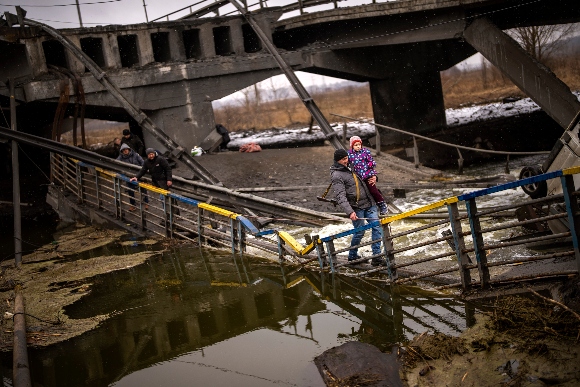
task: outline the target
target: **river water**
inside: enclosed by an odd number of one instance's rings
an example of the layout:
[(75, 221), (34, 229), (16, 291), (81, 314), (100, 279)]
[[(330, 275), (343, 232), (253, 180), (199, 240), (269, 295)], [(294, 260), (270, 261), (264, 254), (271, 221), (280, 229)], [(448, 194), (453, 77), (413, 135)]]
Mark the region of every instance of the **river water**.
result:
[[(324, 386), (313, 361), (314, 357), (328, 349), (350, 340), (358, 340), (373, 344), (385, 351), (426, 331), (458, 335), (474, 322), (475, 307), (445, 294), (430, 292), (414, 287), (387, 287), (371, 280), (341, 278), (304, 271), (295, 271), (266, 259), (234, 256), (228, 251), (180, 246), (150, 260), (145, 264), (128, 270), (106, 274), (93, 279), (90, 293), (64, 310), (72, 318), (84, 318), (105, 314), (112, 315), (95, 330), (51, 347), (29, 350), (31, 373), (36, 386), (264, 386), (279, 385), (302, 386)], [(409, 192), (406, 199), (396, 199), (395, 204), (403, 210), (473, 190), (471, 189)], [(472, 176), (492, 175), (502, 172), (504, 163), (496, 163), (465, 171)], [(490, 197), (488, 206), (525, 199), (521, 190)], [(1, 367), (6, 386), (11, 373), (11, 354), (3, 354)], [(536, 160), (518, 159), (510, 165), (517, 176), (520, 166)], [(322, 231), (331, 234), (350, 226), (346, 223)], [(125, 250), (110, 245), (110, 251), (122, 255)], [(294, 233), (299, 236), (302, 230), (296, 229)]]

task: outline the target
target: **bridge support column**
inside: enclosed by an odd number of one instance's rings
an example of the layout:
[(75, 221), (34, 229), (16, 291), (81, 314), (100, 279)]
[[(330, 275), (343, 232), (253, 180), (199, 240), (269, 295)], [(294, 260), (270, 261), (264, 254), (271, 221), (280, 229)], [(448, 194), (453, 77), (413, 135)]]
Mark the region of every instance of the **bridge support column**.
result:
[(213, 30), (212, 26), (208, 24), (203, 24), (205, 25), (200, 26), (199, 32), (200, 54), (201, 59), (205, 59), (216, 56), (214, 37), (213, 34)]
[[(390, 78), (379, 80), (373, 80), (369, 82), (374, 118), (376, 123), (389, 126), (419, 134), (425, 134), (435, 129), (447, 126), (446, 122), (443, 95), (441, 85), (440, 75), (438, 71), (409, 74), (396, 78)], [(411, 138), (406, 135), (380, 128), (381, 145), (388, 145), (399, 144)]]
[[(67, 62), (69, 70), (75, 73), (83, 74), (85, 71), (85, 66), (68, 48), (65, 52)], [(80, 39), (77, 35), (71, 35), (67, 36), (68, 40), (80, 49), (81, 48)]]
[(232, 47), (233, 51), (236, 55), (244, 55), (245, 51), (243, 35), (242, 28), (242, 23), (241, 19), (234, 19), (229, 23), (230, 27), (230, 35), (232, 43)]
[[(207, 101), (167, 108), (154, 111), (147, 113), (156, 125), (181, 146), (188, 151), (195, 146), (198, 146), (215, 127), (215, 120), (211, 103)], [(145, 146), (154, 148), (160, 150), (167, 150), (149, 132), (144, 131)]]
[(155, 61), (154, 57), (152, 44), (151, 39), (150, 33), (147, 30), (143, 31), (137, 31), (137, 42), (139, 57), (139, 65), (142, 66), (146, 65)]
[(112, 34), (108, 34), (103, 40), (103, 52), (106, 65), (107, 68), (113, 68), (118, 69), (122, 68), (122, 64), (118, 45), (117, 36)]
[(34, 77), (47, 73), (48, 69), (47, 68), (46, 61), (43, 49), (41, 40), (37, 38), (33, 39), (27, 39), (25, 45), (28, 63)]

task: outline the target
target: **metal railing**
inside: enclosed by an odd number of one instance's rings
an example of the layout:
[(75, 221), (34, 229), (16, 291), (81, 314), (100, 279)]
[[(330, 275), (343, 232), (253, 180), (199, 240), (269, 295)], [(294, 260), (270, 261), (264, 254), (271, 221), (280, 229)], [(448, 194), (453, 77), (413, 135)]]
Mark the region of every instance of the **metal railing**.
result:
[[(385, 282), (399, 284), (424, 279), (442, 283), (444, 287), (460, 287), (467, 289), (475, 285), (487, 288), (492, 284), (575, 274), (579, 273), (580, 261), (578, 238), (580, 210), (573, 175), (580, 173), (580, 167), (552, 172), (449, 198), (379, 220), (374, 220), (365, 226), (320, 238), (315, 231), (306, 236), (307, 245), (303, 246), (287, 231), (273, 229), (259, 230), (248, 218), (225, 209), (144, 183), (130, 183), (128, 177), (53, 153), (51, 157), (51, 170), (53, 183), (59, 185), (82, 204), (90, 206), (137, 228), (160, 236), (187, 240), (231, 249), (232, 253), (245, 254), (248, 246), (277, 255), (280, 262), (351, 277), (365, 277), (378, 273)], [(551, 179), (561, 179), (562, 194), (482, 210), (478, 210), (478, 198)], [(448, 217), (405, 230), (393, 231), (391, 224), (428, 212), (445, 208)], [(380, 254), (367, 256), (352, 262), (347, 261), (344, 253), (379, 242), (383, 245)], [(349, 246), (348, 240), (354, 233), (364, 231), (380, 225), (380, 239), (364, 241), (356, 246)], [(502, 216), (508, 210), (522, 208), (537, 215), (534, 219), (516, 220)], [(532, 244), (544, 244), (544, 252), (524, 255), (515, 247)], [(387, 266), (369, 267), (361, 264), (369, 259), (384, 259)], [(336, 247), (345, 240), (348, 247)], [(525, 231), (523, 227), (533, 228), (537, 231)], [(563, 245), (559, 251), (553, 251), (557, 245)]]
[[(190, 12), (187, 15), (178, 17), (178, 19), (193, 18), (197, 18), (205, 16), (212, 13), (218, 16), (228, 16), (234, 14), (238, 14), (239, 10), (227, 8), (231, 3), (227, 0), (201, 0), (164, 15), (151, 20), (153, 22), (164, 20), (169, 21), (171, 17), (186, 11)], [(283, 5), (268, 7), (267, 0), (260, 0), (250, 3), (246, 0), (242, 0), (243, 8), (247, 11), (253, 11), (270, 8), (283, 12), (285, 14), (298, 10), (300, 15), (304, 14), (306, 9), (312, 7), (318, 7), (322, 5), (331, 5), (334, 9), (339, 8), (339, 3), (348, 3), (348, 0), (309, 0), (285, 1)], [(369, 0), (364, 4), (375, 4), (377, 0)], [(362, 4), (359, 2), (354, 2), (353, 6)], [(225, 12), (219, 9), (226, 8)]]

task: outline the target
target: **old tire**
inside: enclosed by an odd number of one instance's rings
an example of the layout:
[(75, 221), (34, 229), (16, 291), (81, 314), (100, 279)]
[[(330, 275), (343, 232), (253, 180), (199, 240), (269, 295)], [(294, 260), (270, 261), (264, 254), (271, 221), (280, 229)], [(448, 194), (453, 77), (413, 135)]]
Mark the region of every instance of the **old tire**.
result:
[[(547, 196), (547, 185), (546, 181), (540, 182), (522, 186), (522, 190), (533, 199), (541, 198)], [(540, 167), (536, 166), (526, 166), (520, 171), (519, 179), (523, 179), (539, 175), (543, 173)]]

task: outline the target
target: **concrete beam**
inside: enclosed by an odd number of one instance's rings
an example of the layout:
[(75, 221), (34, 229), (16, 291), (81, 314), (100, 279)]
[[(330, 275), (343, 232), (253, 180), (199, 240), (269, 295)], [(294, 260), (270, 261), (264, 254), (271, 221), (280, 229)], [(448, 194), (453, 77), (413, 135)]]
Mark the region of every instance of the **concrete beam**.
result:
[(169, 44), (170, 50), (171, 60), (176, 61), (185, 61), (186, 57), (182, 34), (182, 29), (168, 29), (169, 37)]
[(205, 24), (199, 27), (199, 35), (201, 59), (211, 58), (216, 56), (215, 45), (213, 31), (213, 26), (210, 24)]
[(118, 46), (117, 35), (113, 34), (106, 34), (103, 38), (103, 52), (107, 68), (113, 68), (118, 69), (122, 68), (122, 65), (119, 48)]
[(530, 97), (551, 117), (563, 128), (567, 128), (580, 108), (580, 103), (567, 86), (560, 80), (547, 68), (533, 59), (529, 54), (524, 51), (518, 43), (486, 19), (481, 18), (473, 21), (464, 32), (464, 39), (476, 49), (487, 59), (508, 76), (511, 81)]
[[(74, 56), (70, 50), (66, 49), (65, 52), (66, 60), (68, 65), (68, 69), (73, 72), (81, 74), (85, 73), (85, 67), (83, 63), (78, 59)], [(68, 38), (69, 41), (80, 49), (81, 47), (80, 40), (80, 36), (76, 35), (70, 36)]]
[(41, 39), (37, 38), (27, 39), (25, 42), (26, 55), (28, 63), (29, 70), (31, 70), (33, 77), (37, 77), (42, 74), (46, 74), (48, 71), (47, 67)]
[(242, 28), (242, 19), (234, 19), (229, 22), (230, 32), (230, 37), (232, 45), (233, 52), (237, 55), (245, 55), (245, 51), (243, 35)]
[(136, 32), (137, 38), (137, 43), (139, 59), (139, 65), (142, 66), (155, 62), (152, 45), (150, 33), (148, 30), (141, 30)]

